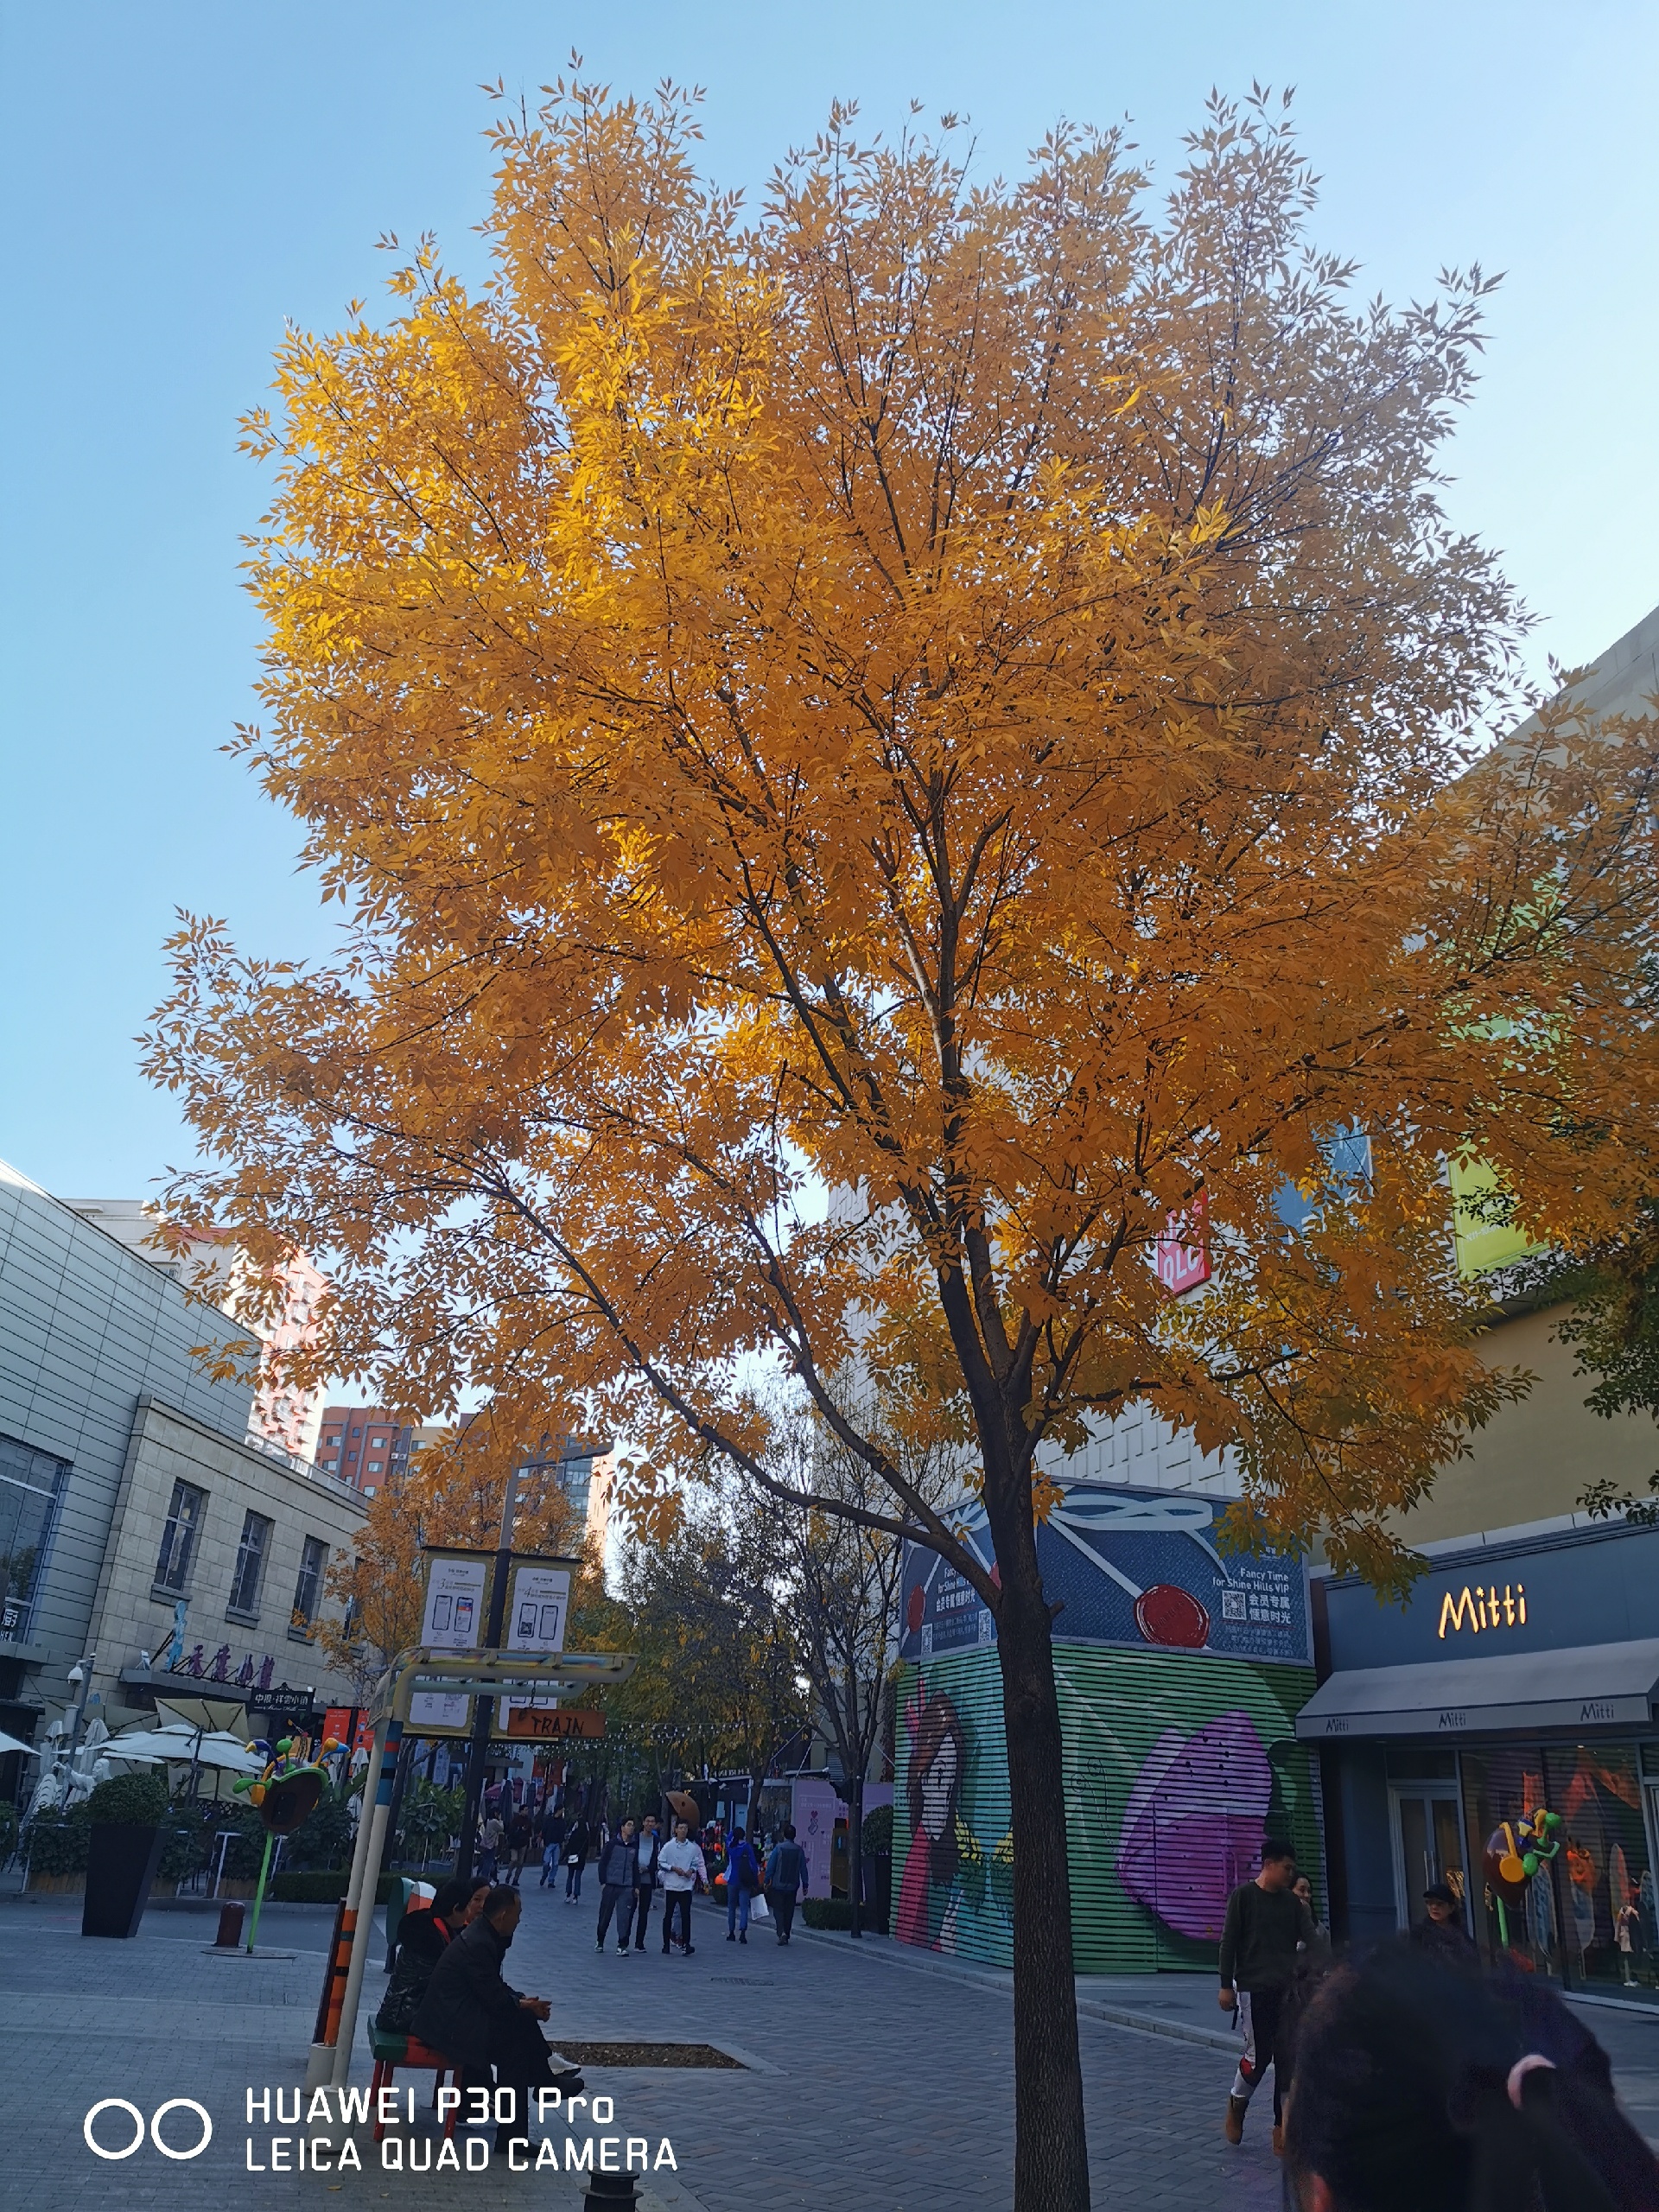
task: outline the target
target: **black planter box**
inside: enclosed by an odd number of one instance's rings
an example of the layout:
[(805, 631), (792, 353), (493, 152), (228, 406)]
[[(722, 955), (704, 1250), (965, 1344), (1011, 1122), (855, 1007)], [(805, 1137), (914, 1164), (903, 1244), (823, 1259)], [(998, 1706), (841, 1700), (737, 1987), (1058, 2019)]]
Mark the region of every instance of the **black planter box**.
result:
[(164, 1831), (159, 1827), (124, 1823), (94, 1823), (90, 1829), (82, 1936), (130, 1939), (137, 1935), (162, 1851)]

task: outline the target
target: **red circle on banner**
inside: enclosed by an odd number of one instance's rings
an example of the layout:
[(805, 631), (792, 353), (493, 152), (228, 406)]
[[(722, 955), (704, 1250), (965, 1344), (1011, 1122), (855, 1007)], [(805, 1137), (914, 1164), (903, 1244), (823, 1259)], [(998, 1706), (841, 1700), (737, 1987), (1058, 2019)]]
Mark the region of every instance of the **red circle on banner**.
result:
[(1135, 1624), (1147, 1642), (1162, 1647), (1197, 1650), (1205, 1647), (1211, 1622), (1205, 1606), (1188, 1592), (1176, 1586), (1157, 1585), (1145, 1591), (1135, 1604)]

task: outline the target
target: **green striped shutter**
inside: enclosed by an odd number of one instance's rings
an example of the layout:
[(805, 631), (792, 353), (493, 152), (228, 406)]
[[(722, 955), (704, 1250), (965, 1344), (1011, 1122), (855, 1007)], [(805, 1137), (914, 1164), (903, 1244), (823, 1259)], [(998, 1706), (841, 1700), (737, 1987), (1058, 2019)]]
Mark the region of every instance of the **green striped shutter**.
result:
[[(1247, 1715), (1273, 1770), (1273, 1807), (1264, 1825), (1291, 1836), (1323, 1909), (1320, 1821), (1314, 1769), (1294, 1733), (1294, 1716), (1315, 1688), (1312, 1669), (1057, 1641), (1055, 1656), (1061, 1711), (1076, 1968), (1080, 1973), (1141, 1973), (1163, 1969), (1214, 1971), (1218, 1936), (1179, 1934), (1126, 1890), (1116, 1872), (1122, 1818), (1136, 1781), (1160, 1739), (1188, 1737), (1228, 1713)], [(908, 1763), (919, 1713), (918, 1684), (950, 1699), (962, 1726), (967, 1755), (958, 1805), (954, 1869), (946, 1882), (925, 1881), (918, 1866), (913, 1898), (925, 1897), (925, 1925), (935, 1947), (998, 1966), (1012, 1965), (1010, 1801), (997, 1655), (992, 1645), (950, 1654), (901, 1669), (893, 1876), (896, 1932), (913, 1840), (908, 1802)], [(1177, 1839), (1164, 1848), (1180, 1853), (1179, 1789), (1157, 1794), (1136, 1830), (1155, 1853), (1166, 1831)]]

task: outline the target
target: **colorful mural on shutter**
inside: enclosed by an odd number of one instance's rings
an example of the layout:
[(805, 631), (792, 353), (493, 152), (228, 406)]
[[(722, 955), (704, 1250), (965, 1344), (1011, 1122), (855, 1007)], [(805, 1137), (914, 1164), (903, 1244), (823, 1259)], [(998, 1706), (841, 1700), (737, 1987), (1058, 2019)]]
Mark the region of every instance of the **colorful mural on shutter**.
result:
[[(1266, 1834), (1287, 1834), (1314, 1881), (1316, 1906), (1325, 1913), (1316, 1779), (1306, 1751), (1294, 1741), (1294, 1718), (1315, 1686), (1312, 1668), (1058, 1641), (1054, 1647), (1063, 1730), (1076, 1969), (1083, 1974), (1214, 1969), (1224, 1901), (1232, 1886), (1254, 1872)], [(980, 1644), (901, 1669), (894, 1841), (895, 1937), (1004, 1967), (1012, 1964), (1010, 1804), (995, 1647)]]

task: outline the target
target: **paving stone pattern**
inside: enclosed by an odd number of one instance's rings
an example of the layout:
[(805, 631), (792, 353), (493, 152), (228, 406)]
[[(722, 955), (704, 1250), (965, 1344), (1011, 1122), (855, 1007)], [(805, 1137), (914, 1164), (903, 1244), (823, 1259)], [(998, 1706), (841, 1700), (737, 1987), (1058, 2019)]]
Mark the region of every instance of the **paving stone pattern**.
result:
[[(744, 2070), (590, 2070), (588, 2087), (615, 2097), (617, 2134), (671, 2139), (679, 2168), (652, 2175), (646, 2212), (990, 2212), (1010, 2202), (1012, 2169), (1011, 2008), (1001, 1979), (843, 1938), (801, 1935), (785, 1950), (762, 1929), (743, 1947), (724, 1942), (723, 1914), (698, 1910), (692, 1959), (663, 1958), (655, 1920), (644, 1955), (594, 1953), (595, 1899), (569, 1908), (549, 1891), (528, 1889), (509, 1977), (553, 2002), (553, 2037), (709, 2041), (748, 2062)], [(292, 2086), (303, 2075), (330, 1916), (293, 1907), (271, 1910), (260, 1933), (293, 1959), (226, 1960), (206, 1955), (214, 1923), (197, 1914), (152, 1911), (130, 1944), (80, 1938), (78, 1901), (0, 1904), (0, 2140), (6, 2147), (0, 2199), (41, 2212), (146, 2208), (346, 2212), (346, 2208), (531, 2205), (566, 2212), (581, 2202), (575, 2178), (504, 2171), (429, 2177), (384, 2173), (367, 2144), (361, 2176), (249, 2173), (245, 2167), (245, 2088)], [(1163, 1980), (1085, 1986), (1081, 2030), (1096, 2204), (1154, 2212), (1265, 2212), (1281, 2200), (1263, 2108), (1239, 2152), (1218, 2137), (1231, 2060), (1196, 2006), (1205, 1987)], [(120, 2164), (95, 2159), (81, 2140), (82, 2115), (99, 2096), (123, 2095), (146, 2110), (180, 2094), (196, 2096), (214, 2116), (215, 2139), (200, 2160), (172, 2164), (148, 2146)], [(1659, 2024), (1611, 2018), (1630, 2051), (1608, 2034), (1634, 2107), (1659, 2096)], [(1153, 2012), (1159, 2002), (1181, 2034), (1142, 2032), (1095, 2016), (1098, 2005)], [(384, 1986), (378, 1934), (365, 1995), (371, 2007)], [(366, 2082), (370, 2066), (360, 2033), (353, 2080)], [(189, 2140), (190, 2115), (178, 2113), (176, 2140)], [(112, 2142), (131, 2123), (107, 2114)], [(431, 2077), (414, 2075), (423, 2109)]]

